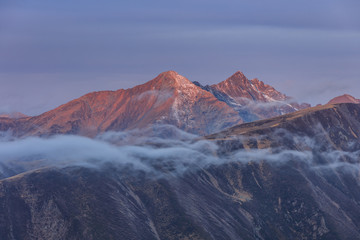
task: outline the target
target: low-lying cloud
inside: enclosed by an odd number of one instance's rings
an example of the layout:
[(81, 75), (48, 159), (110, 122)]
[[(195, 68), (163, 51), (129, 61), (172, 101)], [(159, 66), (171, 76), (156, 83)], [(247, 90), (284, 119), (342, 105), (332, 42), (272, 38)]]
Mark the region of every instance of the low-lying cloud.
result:
[(237, 103), (241, 103), (244, 107), (246, 107), (260, 111), (261, 110), (263, 111), (267, 111), (272, 108), (277, 108), (290, 107), (294, 107), (290, 105), (296, 101), (294, 99), (278, 100), (272, 100), (268, 102), (264, 102), (256, 101), (246, 98), (242, 97), (238, 97), (234, 99)]
[(147, 100), (152, 97), (156, 98), (156, 100), (154, 106), (155, 107), (156, 107), (160, 106), (170, 98), (174, 96), (174, 95), (171, 91), (165, 90), (148, 90), (150, 91), (146, 91), (137, 96), (136, 97), (137, 100)]
[[(182, 131), (172, 126), (162, 126), (152, 126), (147, 129), (124, 132), (108, 132), (100, 135), (93, 139), (81, 136), (67, 135), (54, 136), (49, 138), (31, 137), (20, 139), (13, 138), (8, 134), (2, 133), (0, 144), (0, 175), (2, 179), (23, 172), (45, 167), (53, 167), (62, 168), (72, 166), (77, 166), (100, 169), (109, 164), (114, 167), (146, 172), (151, 176), (163, 177), (169, 175), (178, 175), (186, 172), (206, 168), (212, 165), (219, 165), (234, 162), (246, 164), (250, 162), (260, 162), (265, 161), (271, 164), (282, 164), (292, 161), (298, 161), (306, 164), (316, 171), (331, 168), (350, 168), (359, 170), (360, 151), (323, 150), (318, 149), (316, 140), (305, 137), (293, 137), (294, 141), (305, 145), (296, 150), (283, 148), (247, 149), (238, 149), (233, 151), (225, 156), (220, 154), (219, 147), (216, 143)], [(246, 142), (246, 137), (238, 139)]]

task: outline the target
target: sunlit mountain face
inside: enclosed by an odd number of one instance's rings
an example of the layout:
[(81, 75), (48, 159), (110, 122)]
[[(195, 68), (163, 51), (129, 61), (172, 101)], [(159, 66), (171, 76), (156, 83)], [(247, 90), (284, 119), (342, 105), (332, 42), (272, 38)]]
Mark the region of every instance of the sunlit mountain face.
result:
[(10, 118), (5, 116), (0, 117), (1, 130), (9, 131), (18, 136), (65, 134), (76, 134), (91, 136), (108, 131), (121, 131), (147, 127), (154, 124), (169, 124), (188, 132), (203, 135), (216, 132), (239, 123), (252, 121), (285, 114), (309, 107), (309, 104), (299, 104), (287, 96), (279, 92), (272, 87), (256, 79), (250, 81), (239, 71), (226, 80), (216, 85), (208, 86), (203, 86), (197, 82), (193, 83), (186, 78), (173, 71), (168, 71), (161, 74), (149, 82), (125, 90), (92, 92), (65, 104), (55, 109), (33, 117)]

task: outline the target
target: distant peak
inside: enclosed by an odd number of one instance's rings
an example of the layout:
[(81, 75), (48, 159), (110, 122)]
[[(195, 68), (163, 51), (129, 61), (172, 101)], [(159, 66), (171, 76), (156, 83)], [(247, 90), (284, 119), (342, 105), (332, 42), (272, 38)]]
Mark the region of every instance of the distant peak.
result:
[(175, 78), (180, 75), (175, 71), (171, 70), (168, 71), (166, 71), (159, 74), (159, 78), (160, 77)]
[(151, 81), (149, 81), (153, 84), (154, 84), (160, 88), (177, 88), (183, 86), (194, 85), (192, 82), (185, 77), (179, 74), (175, 71), (171, 71), (173, 70), (169, 71), (168, 71), (160, 73), (156, 78)]
[(239, 86), (245, 86), (249, 84), (249, 80), (246, 77), (241, 71), (238, 71), (234, 73), (234, 74), (224, 81), (218, 84), (219, 85), (225, 85), (229, 87), (232, 86), (232, 87)]
[(360, 99), (356, 99), (356, 98), (348, 94), (343, 94), (343, 95), (336, 97), (332, 99), (328, 102), (328, 104), (332, 104), (345, 103), (360, 103)]
[(351, 98), (352, 99), (357, 99), (351, 95), (347, 94), (342, 94), (344, 95), (340, 96), (341, 97)]
[(159, 74), (156, 78), (156, 79), (160, 79), (168, 81), (177, 81), (177, 80), (185, 78), (185, 77), (176, 72), (176, 71), (171, 70), (169, 71), (163, 72)]
[(16, 119), (28, 117), (30, 116), (24, 114), (20, 112), (11, 112), (9, 113), (2, 113), (1, 112), (0, 117), (11, 118)]
[(234, 73), (230, 78), (235, 77), (237, 77), (246, 78), (244, 74), (242, 73), (244, 72), (238, 71)]

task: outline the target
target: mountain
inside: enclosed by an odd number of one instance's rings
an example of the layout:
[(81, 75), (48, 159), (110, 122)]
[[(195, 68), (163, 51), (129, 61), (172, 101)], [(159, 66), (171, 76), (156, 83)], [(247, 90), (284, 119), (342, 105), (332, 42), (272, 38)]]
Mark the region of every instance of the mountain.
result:
[(173, 71), (168, 71), (161, 74), (149, 82), (125, 90), (92, 92), (38, 116), (7, 119), (0, 117), (0, 131), (11, 131), (15, 136), (69, 134), (76, 134), (90, 136), (95, 136), (100, 133), (108, 131), (121, 131), (147, 127), (156, 124), (169, 124), (191, 133), (204, 135), (216, 132), (239, 123), (257, 120), (280, 115), (308, 107), (307, 103), (300, 105), (294, 102), (290, 98), (271, 87), (256, 79), (250, 81), (239, 71), (226, 80), (216, 85), (203, 86), (197, 82), (193, 83), (184, 77)]
[(77, 134), (91, 136), (107, 131), (120, 131), (146, 127), (152, 124), (170, 124), (184, 130), (202, 135), (218, 131), (242, 121), (237, 112), (225, 103), (218, 100), (210, 93), (198, 87), (184, 77), (173, 71), (169, 71), (160, 74), (154, 79), (144, 84), (125, 90), (93, 92), (65, 104), (55, 109), (37, 116), (23, 119), (5, 120), (0, 121), (0, 131), (10, 130), (16, 135), (41, 135), (64, 134)]
[(23, 118), (30, 117), (20, 112), (12, 112), (10, 113), (4, 113), (0, 114), (0, 118), (12, 118), (14, 119)]
[(344, 94), (344, 95), (336, 97), (329, 101), (328, 104), (332, 104), (345, 103), (360, 103), (360, 99), (357, 99), (350, 95), (346, 94)]
[(242, 72), (238, 71), (226, 80), (210, 86), (203, 86), (196, 81), (195, 84), (212, 93), (220, 100), (225, 102), (230, 106), (239, 112), (240, 116), (247, 122), (272, 117), (289, 113), (310, 107), (310, 105), (305, 103), (301, 104), (296, 103), (293, 99), (278, 91), (272, 87), (257, 79), (249, 80)]
[[(97, 169), (80, 165), (62, 168), (49, 168), (44, 167), (0, 180), (0, 239), (7, 239), (360, 239), (360, 201), (359, 168), (360, 104), (340, 104), (314, 107), (274, 118), (238, 125), (219, 133), (205, 137), (210, 143), (215, 143), (218, 147), (212, 157), (221, 156), (211, 163), (195, 168), (201, 162), (193, 155), (183, 155), (186, 164), (195, 163), (183, 174), (152, 177), (141, 171), (133, 175), (127, 168), (123, 169), (110, 164)], [(169, 151), (168, 147), (160, 148), (160, 152)], [(192, 142), (191, 147), (200, 143)], [(157, 168), (163, 163), (159, 160)]]

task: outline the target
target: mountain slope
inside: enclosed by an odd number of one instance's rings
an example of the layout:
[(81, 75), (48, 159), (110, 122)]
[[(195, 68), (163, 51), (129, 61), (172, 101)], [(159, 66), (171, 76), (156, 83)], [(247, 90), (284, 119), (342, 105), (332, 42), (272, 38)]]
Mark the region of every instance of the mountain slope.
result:
[(310, 104), (299, 104), (297, 103), (289, 97), (270, 86), (257, 79), (249, 80), (242, 72), (238, 71), (226, 80), (210, 86), (203, 86), (196, 82), (195, 84), (212, 93), (220, 100), (225, 102), (230, 106), (239, 112), (240, 116), (247, 122), (281, 115), (310, 107)]
[[(360, 104), (341, 104), (316, 107), (270, 119), (240, 125), (206, 138), (219, 145), (217, 156), (234, 156), (233, 160), (210, 164), (202, 168), (193, 169), (182, 175), (171, 175), (167, 177), (149, 178), (143, 172), (133, 175), (126, 169), (122, 170), (115, 166), (109, 165), (99, 169), (91, 169), (83, 167), (70, 167), (63, 169), (53, 169), (45, 168), (8, 178), (0, 181), (0, 239), (196, 239), (360, 239), (360, 197), (359, 168)], [(191, 162), (197, 159), (187, 159)]]
[(11, 121), (7, 120), (3, 122), (0, 121), (0, 126), (2, 130), (10, 129), (17, 135), (30, 135), (73, 134), (78, 134), (92, 136), (102, 132), (111, 130), (119, 131), (145, 127), (154, 124), (170, 124), (187, 131), (203, 135), (220, 130), (242, 121), (237, 112), (223, 102), (219, 101), (210, 93), (196, 86), (184, 77), (173, 71), (169, 71), (161, 74), (154, 79), (146, 83), (127, 90), (107, 91), (96, 92), (90, 93), (43, 114), (33, 117)]
[(341, 130), (343, 137), (336, 135), (332, 135), (334, 140), (338, 137), (339, 141), (346, 136), (349, 138), (344, 139), (346, 143), (350, 139), (356, 140), (358, 136), (356, 132), (360, 131), (359, 118), (358, 120), (359, 114), (358, 109), (360, 108), (360, 104), (329, 104), (325, 105), (321, 105), (281, 116), (263, 120), (255, 121), (250, 123), (246, 123), (235, 126), (218, 133), (207, 136), (208, 139), (221, 139), (223, 138), (230, 139), (234, 136), (241, 135), (257, 135), (270, 133), (283, 128), (296, 132), (297, 132), (311, 136), (315, 136), (317, 131), (324, 131), (328, 132)]

